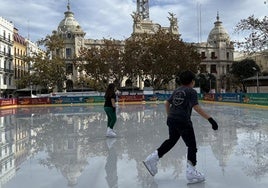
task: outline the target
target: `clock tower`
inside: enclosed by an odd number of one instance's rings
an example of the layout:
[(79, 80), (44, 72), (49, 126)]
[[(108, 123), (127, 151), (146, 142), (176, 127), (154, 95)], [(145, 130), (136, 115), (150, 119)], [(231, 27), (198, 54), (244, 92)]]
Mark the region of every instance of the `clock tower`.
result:
[(137, 10), (131, 15), (133, 19), (133, 34), (149, 33), (150, 34), (156, 33), (157, 31), (161, 29), (173, 34), (178, 35), (179, 35), (178, 28), (178, 24), (177, 17), (175, 17), (175, 14), (169, 12), (169, 16), (168, 18), (170, 22), (170, 26), (168, 27), (163, 27), (159, 24), (157, 23), (153, 23), (149, 16), (149, 0), (137, 0)]
[(57, 30), (57, 34), (63, 38), (65, 46), (65, 48), (62, 54), (65, 60), (66, 66), (66, 76), (67, 78), (66, 89), (69, 90), (73, 88), (73, 84), (74, 80), (76, 80), (80, 73), (79, 72), (74, 65), (74, 58), (79, 56), (79, 52), (80, 48), (84, 46), (84, 37), (86, 33), (83, 30), (80, 25), (76, 20), (74, 17), (74, 13), (71, 11), (70, 4), (69, 0), (68, 0), (67, 9), (68, 10), (64, 13), (65, 15), (64, 19), (63, 19), (60, 23)]

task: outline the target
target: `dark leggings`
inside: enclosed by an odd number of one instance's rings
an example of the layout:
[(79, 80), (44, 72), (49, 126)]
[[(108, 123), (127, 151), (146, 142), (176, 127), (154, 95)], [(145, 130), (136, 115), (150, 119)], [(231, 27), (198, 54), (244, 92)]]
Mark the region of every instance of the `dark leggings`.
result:
[(191, 121), (187, 122), (175, 119), (172, 119), (168, 118), (167, 123), (167, 124), (169, 128), (169, 139), (165, 140), (159, 148), (157, 149), (159, 158), (163, 157), (169, 150), (173, 148), (173, 147), (177, 142), (181, 136), (184, 142), (188, 148), (187, 158), (192, 164), (194, 167), (196, 164), (196, 156), (197, 150), (195, 136), (193, 127)]
[(108, 118), (107, 127), (111, 127), (109, 128), (113, 129), (115, 124), (117, 120), (116, 113), (112, 107), (104, 107), (104, 109)]

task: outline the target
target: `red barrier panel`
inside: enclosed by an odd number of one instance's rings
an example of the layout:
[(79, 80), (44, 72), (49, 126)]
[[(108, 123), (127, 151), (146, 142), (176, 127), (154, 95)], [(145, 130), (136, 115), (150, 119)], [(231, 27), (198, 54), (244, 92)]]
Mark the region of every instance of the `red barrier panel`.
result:
[(18, 104), (21, 105), (31, 105), (46, 104), (51, 104), (50, 98), (46, 97), (42, 98), (19, 98), (18, 100)]
[(205, 94), (203, 99), (209, 101), (215, 101), (216, 99), (215, 94), (207, 93), (209, 94)]
[(10, 106), (18, 104), (17, 103), (17, 99), (11, 98), (7, 98), (9, 99), (0, 99), (0, 106)]
[(143, 101), (144, 99), (144, 95), (122, 95), (120, 96), (119, 97), (119, 102), (134, 102)]

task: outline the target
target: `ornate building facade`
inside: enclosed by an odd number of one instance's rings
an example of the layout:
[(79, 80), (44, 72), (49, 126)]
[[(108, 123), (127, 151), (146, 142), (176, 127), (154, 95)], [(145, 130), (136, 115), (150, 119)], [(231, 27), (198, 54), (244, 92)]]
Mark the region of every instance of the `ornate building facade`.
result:
[[(59, 24), (56, 33), (61, 36), (64, 40), (65, 47), (64, 51), (62, 55), (65, 60), (66, 64), (67, 82), (66, 80), (65, 86), (67, 90), (71, 90), (76, 87), (79, 87), (75, 83), (82, 77), (86, 75), (80, 70), (74, 66), (73, 62), (75, 61), (74, 57), (79, 57), (79, 52), (81, 48), (101, 47), (104, 43), (104, 40), (86, 39), (85, 36), (86, 34), (83, 30), (80, 24), (75, 20), (74, 14), (71, 10), (69, 1), (66, 9), (68, 10), (63, 14), (65, 15), (63, 19)], [(137, 10), (131, 15), (133, 19), (133, 34), (146, 33), (154, 33), (161, 29), (167, 32), (171, 32), (178, 35), (178, 28), (177, 19), (173, 13), (169, 13), (170, 27), (162, 27), (160, 24), (152, 22), (149, 17), (149, 4), (148, 0), (137, 0)], [(132, 82), (134, 86), (143, 89), (144, 83), (138, 78), (132, 78)], [(129, 79), (130, 78), (125, 77), (121, 83), (121, 87), (125, 86)], [(119, 39), (117, 42), (119, 46), (123, 49), (125, 44), (124, 40), (120, 41)]]
[[(231, 66), (234, 61), (234, 47), (228, 34), (217, 14), (217, 17), (213, 27), (208, 36), (207, 42), (203, 42), (194, 44), (202, 57), (202, 61), (200, 67), (200, 73), (214, 74), (216, 80), (216, 88), (209, 88), (212, 90), (217, 92), (230, 90), (230, 85), (228, 75)], [(67, 74), (66, 89), (74, 88), (76, 87), (74, 83), (82, 76), (83, 72), (79, 71), (73, 64), (74, 58), (79, 56), (79, 50), (81, 47), (90, 48), (93, 46), (101, 46), (104, 44), (104, 40), (85, 39), (85, 33), (80, 25), (76, 20), (72, 11), (71, 13), (69, 1), (64, 19), (60, 23), (57, 30), (57, 33), (64, 38), (65, 46), (65, 51), (63, 55), (66, 60)], [(169, 17), (170, 25), (167, 27), (162, 27), (161, 25), (150, 20), (149, 11), (149, 0), (137, 0), (137, 11), (132, 13), (133, 23), (133, 34), (148, 33), (154, 33), (161, 29), (167, 32), (170, 32), (179, 36), (178, 23), (175, 14), (169, 12)], [(137, 78), (135, 78), (132, 82), (134, 86), (143, 89), (144, 83)], [(122, 87), (124, 87), (129, 78), (125, 78), (121, 84)], [(118, 45), (124, 47), (125, 41), (118, 41)]]
[(230, 38), (228, 33), (223, 26), (217, 13), (216, 21), (214, 22), (214, 26), (210, 32), (208, 36), (207, 42), (204, 42), (195, 44), (196, 47), (201, 56), (202, 60), (200, 67), (200, 73), (206, 73), (213, 74), (216, 79), (216, 88), (211, 88), (209, 89), (218, 92), (231, 90), (230, 86), (229, 73), (231, 66), (234, 61), (234, 47), (233, 43)]

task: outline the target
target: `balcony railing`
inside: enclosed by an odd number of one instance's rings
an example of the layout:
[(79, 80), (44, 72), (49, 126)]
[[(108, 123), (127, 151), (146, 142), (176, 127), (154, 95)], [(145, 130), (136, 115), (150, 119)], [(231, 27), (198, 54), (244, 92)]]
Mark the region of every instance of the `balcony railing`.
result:
[(2, 36), (0, 36), (0, 41), (3, 42), (4, 42), (10, 45), (13, 45), (14, 42), (12, 40)]
[(13, 55), (9, 54), (11, 53), (6, 53), (2, 51), (0, 51), (0, 57), (6, 57), (7, 59), (11, 59), (12, 60), (13, 59)]

